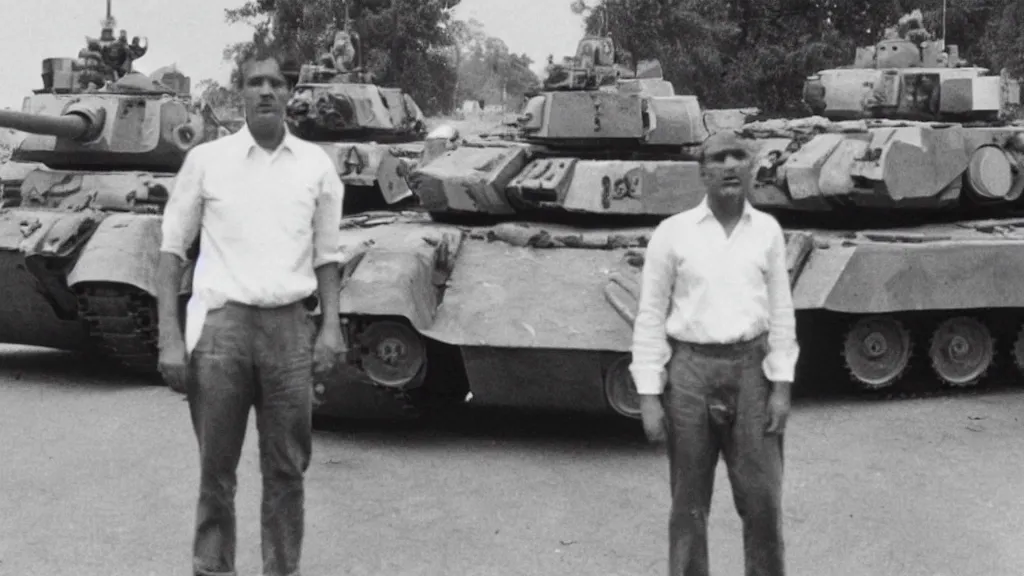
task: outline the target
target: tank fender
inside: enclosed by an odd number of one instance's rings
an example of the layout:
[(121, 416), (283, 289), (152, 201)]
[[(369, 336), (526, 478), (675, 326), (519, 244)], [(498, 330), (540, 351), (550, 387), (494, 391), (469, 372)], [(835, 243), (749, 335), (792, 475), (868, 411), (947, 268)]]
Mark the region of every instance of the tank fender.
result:
[(855, 240), (819, 239), (794, 289), (794, 304), (797, 309), (824, 309), (842, 313), (874, 314), (923, 310), (954, 310), (1024, 306), (1024, 294), (1019, 289), (1024, 268), (1024, 237), (1002, 239), (982, 234), (959, 237), (954, 234), (920, 234), (914, 239), (902, 233), (895, 238), (863, 234)]
[(56, 212), (43, 210), (21, 209), (12, 209), (4, 212), (0, 218), (0, 249), (17, 250), (23, 253), (25, 257), (38, 256), (61, 258), (72, 256), (76, 252), (86, 243), (104, 217), (103, 213), (95, 211), (69, 212)]
[(449, 345), (572, 350), (602, 350), (624, 352), (629, 350), (631, 328), (606, 301), (603, 290), (612, 273), (623, 268), (624, 249), (539, 248), (510, 246), (504, 243), (473, 238), (465, 242), (433, 326), (424, 335)]
[(161, 217), (156, 215), (144, 215), (124, 213), (108, 215), (99, 225), (68, 276), (68, 286), (73, 287), (84, 282), (107, 282), (128, 284), (156, 296), (156, 272), (161, 236)]
[[(644, 249), (636, 248), (627, 251), (624, 259), (627, 266), (621, 267), (610, 275), (604, 287), (604, 294), (608, 303), (628, 325), (632, 329), (636, 319), (641, 283), (641, 276), (645, 253)], [(812, 234), (800, 231), (794, 232), (784, 232), (786, 243), (786, 261), (791, 287), (795, 287), (801, 278), (804, 269), (814, 248), (814, 238)]]
[(343, 240), (349, 261), (344, 271), (340, 296), (340, 312), (344, 315), (399, 316), (408, 320), (414, 328), (422, 332), (429, 329), (433, 322), (451, 271), (461, 247), (463, 233), (456, 227), (423, 225), (415, 226), (397, 224), (343, 231)]
[(514, 222), (476, 231), (466, 237), (433, 325), (424, 335), (449, 345), (568, 350), (601, 350), (622, 352), (629, 351), (631, 327), (607, 301), (603, 288), (617, 272), (621, 275), (639, 274), (630, 262), (632, 249), (646, 245), (651, 229), (646, 227), (629, 229), (580, 229), (562, 225)]

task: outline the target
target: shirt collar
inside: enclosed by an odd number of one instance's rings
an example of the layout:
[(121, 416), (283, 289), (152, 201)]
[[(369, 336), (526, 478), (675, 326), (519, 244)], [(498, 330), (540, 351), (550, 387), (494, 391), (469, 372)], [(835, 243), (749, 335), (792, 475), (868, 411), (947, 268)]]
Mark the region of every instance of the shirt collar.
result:
[[(699, 223), (709, 218), (714, 218), (714, 215), (710, 209), (707, 199), (707, 195), (705, 195), (698, 206), (696, 208)], [(745, 198), (743, 211), (741, 215), (741, 221), (749, 221), (752, 216), (753, 207), (749, 200)]]
[[(235, 133), (240, 142), (247, 158), (254, 148), (261, 148), (255, 140), (247, 124)], [(294, 144), (295, 136), (291, 134), (286, 123), (285, 126), (285, 136), (278, 148), (268, 152), (272, 157), (276, 156), (285, 149), (294, 154)]]

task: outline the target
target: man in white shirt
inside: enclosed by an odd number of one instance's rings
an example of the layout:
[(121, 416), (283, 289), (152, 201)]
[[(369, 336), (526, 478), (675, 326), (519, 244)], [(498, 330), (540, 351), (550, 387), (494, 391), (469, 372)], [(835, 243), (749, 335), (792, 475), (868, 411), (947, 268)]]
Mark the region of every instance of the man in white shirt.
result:
[[(330, 372), (345, 348), (339, 318), (340, 223), (344, 188), (326, 152), (287, 133), (283, 115), (290, 91), (279, 57), (262, 52), (239, 63), (247, 125), (235, 134), (198, 146), (188, 153), (164, 212), (159, 274), (160, 369), (169, 386), (187, 394), (200, 454), (201, 475), (193, 551), (193, 570), (196, 575), (235, 575), (236, 539), (234, 503), (237, 469), (251, 406), (256, 408), (263, 490), (261, 511), (263, 574), (267, 576), (298, 576), (304, 527), (304, 474), (310, 462), (313, 375)], [(200, 245), (183, 335), (179, 323), (178, 294), (186, 252), (199, 235)], [(318, 292), (323, 321), (318, 332), (304, 304)]]
[(643, 425), (651, 442), (667, 440), (672, 498), (669, 559), (671, 576), (706, 576), (708, 572), (707, 525), (719, 452), (724, 454), (737, 511), (742, 520), (747, 575), (782, 576), (785, 570), (782, 525), (783, 433), (790, 406), (790, 391), (799, 350), (795, 335), (795, 317), (786, 265), (785, 239), (776, 219), (750, 205), (752, 154), (732, 132), (711, 135), (701, 150), (701, 174), (707, 193), (701, 205), (668, 218), (656, 228), (646, 250), (638, 312), (634, 328), (631, 372), (640, 395)]

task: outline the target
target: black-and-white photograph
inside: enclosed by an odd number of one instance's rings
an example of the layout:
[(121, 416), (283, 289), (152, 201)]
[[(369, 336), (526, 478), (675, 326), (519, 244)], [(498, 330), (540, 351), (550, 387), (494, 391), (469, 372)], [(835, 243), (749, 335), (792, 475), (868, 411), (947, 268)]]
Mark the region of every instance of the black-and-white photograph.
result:
[(0, 462), (0, 574), (51, 576), (796, 576), (1021, 576), (1024, 562), (1024, 0), (0, 0)]

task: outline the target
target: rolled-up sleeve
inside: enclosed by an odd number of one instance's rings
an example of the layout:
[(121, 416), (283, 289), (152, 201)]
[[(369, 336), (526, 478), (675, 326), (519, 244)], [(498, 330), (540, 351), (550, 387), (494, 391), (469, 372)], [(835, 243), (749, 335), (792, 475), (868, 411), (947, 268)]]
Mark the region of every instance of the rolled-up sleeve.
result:
[(202, 210), (202, 163), (194, 148), (187, 153), (182, 166), (177, 175), (162, 217), (162, 235), (160, 251), (177, 255), (183, 260), (187, 260), (187, 250), (195, 240), (200, 230)]
[(638, 393), (644, 395), (661, 395), (667, 380), (666, 366), (671, 356), (671, 348), (666, 335), (666, 320), (670, 309), (672, 292), (676, 274), (675, 259), (671, 244), (671, 231), (668, 222), (658, 226), (652, 236), (646, 250), (643, 268), (638, 310), (633, 332), (631, 373)]
[(314, 243), (313, 266), (317, 268), (326, 264), (335, 263), (342, 264), (345, 260), (345, 256), (341, 246), (340, 226), (341, 222), (345, 189), (329, 158), (325, 156), (324, 169), (321, 177), (314, 215)]

